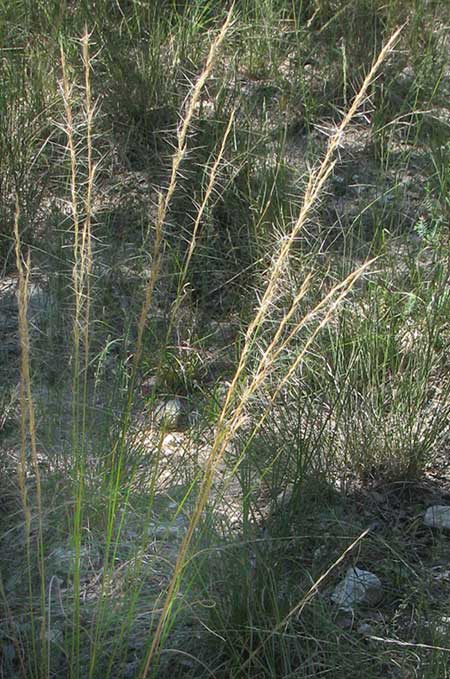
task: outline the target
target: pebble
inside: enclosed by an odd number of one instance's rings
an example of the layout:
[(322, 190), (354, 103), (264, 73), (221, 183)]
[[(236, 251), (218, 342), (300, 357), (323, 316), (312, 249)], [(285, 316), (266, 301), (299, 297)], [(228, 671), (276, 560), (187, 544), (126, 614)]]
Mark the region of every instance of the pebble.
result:
[(450, 507), (447, 505), (433, 505), (433, 507), (428, 507), (423, 518), (423, 523), (431, 528), (446, 528), (450, 531)]
[(363, 603), (374, 605), (378, 603), (382, 597), (382, 586), (381, 582), (377, 576), (369, 571), (365, 571), (355, 567), (348, 569), (345, 577), (336, 587), (331, 596), (332, 600), (338, 607), (350, 609), (356, 604)]
[(440, 505), (436, 505), (428, 508), (425, 513), (424, 518), (424, 523), (425, 525), (433, 528), (446, 529), (450, 530), (450, 506)]
[(168, 431), (181, 431), (186, 428), (188, 421), (187, 413), (181, 399), (179, 398), (173, 398), (173, 399), (158, 402), (153, 412), (154, 421), (158, 426), (163, 427)]

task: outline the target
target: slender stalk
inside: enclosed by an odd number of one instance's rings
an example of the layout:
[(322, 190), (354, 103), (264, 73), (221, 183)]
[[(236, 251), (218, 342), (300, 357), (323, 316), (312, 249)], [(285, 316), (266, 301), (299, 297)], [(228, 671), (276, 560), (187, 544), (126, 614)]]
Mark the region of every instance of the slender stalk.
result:
[(45, 563), (43, 535), (42, 498), (41, 481), (37, 449), (35, 415), (32, 395), (29, 356), (30, 358), (30, 346), (27, 317), (30, 264), (30, 254), (24, 262), (21, 250), (21, 243), (19, 230), (20, 214), (19, 203), (17, 199), (14, 228), (15, 238), (16, 262), (19, 285), (18, 291), (19, 333), (21, 357), (20, 401), (21, 407), (21, 451), (18, 474), (26, 527), (26, 545), (29, 574), (28, 580), (30, 603), (30, 611), (32, 622), (34, 618), (32, 587), (31, 550), (31, 514), (27, 500), (26, 477), (28, 440), (30, 445), (31, 459), (35, 481), (37, 518), (38, 526), (37, 536), (38, 548), (38, 569), (40, 581), (40, 608), (41, 622), (40, 629), (41, 651), (40, 655), (36, 654), (37, 644), (34, 634), (34, 624), (32, 624), (33, 648), (36, 675), (42, 672), (43, 677), (47, 672), (45, 647), (46, 611)]
[[(87, 178), (86, 193), (84, 202), (85, 216), (82, 235), (80, 270), (85, 283), (83, 287), (84, 310), (83, 327), (84, 374), (83, 395), (83, 403), (87, 404), (87, 397), (89, 353), (89, 335), (91, 292), (92, 246), (91, 228), (92, 200), (95, 172), (96, 168), (93, 161), (93, 146), (92, 137), (93, 131), (94, 109), (92, 99), (90, 73), (91, 68), (89, 50), (89, 42), (90, 36), (86, 26), (82, 42), (82, 54), (85, 76), (84, 92), (85, 103), (87, 155), (86, 161), (87, 169)], [(86, 429), (86, 408), (83, 409), (82, 438), (84, 444)]]
[[(80, 572), (82, 519), (83, 512), (88, 391), (89, 337), (91, 294), (92, 242), (91, 230), (92, 198), (95, 174), (95, 166), (93, 160), (93, 123), (95, 110), (92, 101), (90, 73), (91, 65), (89, 51), (89, 43), (90, 35), (86, 27), (81, 41), (84, 72), (84, 116), (86, 124), (86, 157), (85, 164), (87, 175), (83, 205), (84, 216), (82, 221), (79, 206), (79, 154), (76, 147), (71, 87), (70, 88), (64, 51), (61, 45), (62, 87), (63, 99), (66, 117), (66, 133), (70, 164), (71, 207), (73, 226), (73, 257), (72, 280), (75, 303), (73, 326), (73, 378), (72, 401), (72, 443), (75, 454), (76, 470), (76, 482), (73, 533), (75, 551), (74, 580), (74, 600), (71, 673), (75, 677), (79, 676), (80, 634)], [(84, 377), (80, 383), (81, 373)]]

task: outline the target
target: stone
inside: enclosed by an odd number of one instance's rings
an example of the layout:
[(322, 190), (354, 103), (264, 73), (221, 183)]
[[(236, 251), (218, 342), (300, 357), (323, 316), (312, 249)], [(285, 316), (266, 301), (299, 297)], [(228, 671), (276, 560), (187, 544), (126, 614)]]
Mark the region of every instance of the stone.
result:
[(425, 513), (424, 518), (424, 524), (429, 527), (450, 530), (450, 506), (440, 505), (436, 505), (428, 508)]
[(374, 605), (378, 603), (382, 597), (382, 585), (380, 579), (373, 573), (354, 567), (348, 569), (345, 577), (336, 587), (331, 596), (332, 601), (341, 608), (351, 609), (355, 605), (362, 603), (365, 604)]
[(367, 622), (362, 622), (357, 626), (357, 631), (360, 635), (365, 636), (369, 636), (373, 634), (373, 630), (371, 625)]
[(294, 484), (288, 484), (285, 489), (280, 492), (277, 496), (276, 501), (277, 506), (284, 507), (288, 506), (292, 499), (294, 488)]
[(181, 431), (187, 427), (188, 419), (185, 405), (180, 398), (173, 398), (173, 399), (158, 402), (153, 412), (154, 423), (168, 431)]

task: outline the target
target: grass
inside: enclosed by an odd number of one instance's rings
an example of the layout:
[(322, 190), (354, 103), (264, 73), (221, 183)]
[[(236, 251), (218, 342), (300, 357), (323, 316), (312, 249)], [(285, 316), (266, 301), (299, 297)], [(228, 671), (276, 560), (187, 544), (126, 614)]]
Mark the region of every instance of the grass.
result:
[[(0, 665), (2, 676), (94, 678), (159, 677), (446, 677), (449, 671), (448, 579), (445, 567), (448, 535), (422, 524), (427, 506), (448, 503), (447, 449), (450, 407), (448, 352), (450, 308), (448, 242), (450, 159), (446, 49), (448, 14), (441, 3), (365, 0), (355, 2), (267, 0), (233, 3), (185, 2), (66, 4), (41, 1), (0, 4), (2, 45), (0, 254), (4, 281), (0, 287), (1, 343), (0, 441), (2, 445), (0, 519)], [(350, 565), (376, 572), (384, 587), (381, 604), (344, 611), (331, 604), (331, 593)]]

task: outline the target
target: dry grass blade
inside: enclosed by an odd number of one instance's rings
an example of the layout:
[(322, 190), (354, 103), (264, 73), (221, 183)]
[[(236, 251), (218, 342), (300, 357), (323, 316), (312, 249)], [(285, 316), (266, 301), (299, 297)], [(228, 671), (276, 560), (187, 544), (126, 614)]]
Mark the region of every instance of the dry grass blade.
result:
[(423, 643), (407, 642), (401, 640), (395, 639), (385, 638), (372, 635), (369, 635), (368, 638), (374, 641), (386, 644), (394, 645), (402, 647), (411, 648), (430, 650), (436, 650), (441, 652), (450, 653), (450, 648), (436, 645), (432, 645)]
[[(25, 515), (27, 556), (29, 572), (30, 619), (34, 618), (31, 578), (31, 547), (30, 542), (31, 520), (31, 513), (28, 505), (26, 484), (27, 468), (27, 449), (29, 440), (31, 451), (31, 460), (34, 474), (35, 484), (38, 527), (38, 548), (37, 557), (40, 580), (41, 629), (40, 634), (41, 644), (45, 644), (46, 617), (44, 552), (41, 479), (38, 460), (35, 416), (31, 386), (30, 363), (30, 346), (27, 317), (30, 264), (30, 255), (24, 262), (21, 250), (21, 242), (19, 229), (20, 215), (19, 203), (17, 198), (14, 228), (15, 238), (16, 262), (19, 286), (18, 290), (19, 332), (21, 355), (20, 401), (21, 411), (21, 452), (18, 473), (23, 509)], [(46, 655), (42, 649), (41, 656), (41, 661), (45, 667)], [(33, 633), (33, 646), (37, 643)], [(34, 653), (34, 658), (39, 657)]]
[(90, 284), (92, 264), (92, 247), (91, 228), (92, 200), (95, 172), (95, 166), (93, 162), (93, 145), (92, 140), (94, 113), (92, 101), (90, 73), (91, 67), (89, 49), (89, 42), (90, 36), (86, 27), (82, 42), (82, 52), (85, 75), (85, 97), (87, 130), (86, 131), (87, 153), (87, 180), (85, 202), (85, 217), (82, 236), (80, 268), (82, 279), (86, 281), (84, 294), (85, 306), (83, 329), (84, 359), (85, 389), (88, 387), (86, 379), (89, 360), (89, 331), (90, 309)]
[[(240, 425), (240, 420), (245, 410), (245, 406), (250, 398), (264, 382), (268, 375), (270, 368), (303, 326), (314, 319), (322, 309), (326, 309), (326, 313), (310, 334), (303, 347), (280, 380), (272, 393), (268, 395), (264, 411), (252, 429), (250, 439), (254, 438), (260, 430), (283, 388), (291, 376), (298, 368), (318, 334), (329, 322), (334, 312), (340, 305), (358, 279), (370, 266), (373, 260), (371, 260), (352, 273), (343, 281), (334, 287), (318, 305), (295, 325), (293, 329), (283, 341), (277, 346), (275, 340), (280, 334), (277, 329), (274, 339), (263, 355), (250, 385), (241, 399), (235, 413), (234, 424), (229, 433), (230, 438), (235, 434)], [(223, 485), (225, 490), (242, 462), (247, 446), (245, 446), (231, 470), (229, 480)], [(266, 470), (266, 474), (282, 454), (282, 448), (272, 459)], [(296, 299), (302, 297), (305, 291), (303, 285)], [(218, 457), (218, 464), (228, 442), (227, 438), (223, 450)], [(282, 318), (279, 328), (285, 325)], [(292, 315), (292, 308), (286, 316)], [(339, 293), (334, 301), (331, 300)]]
[[(90, 332), (92, 258), (92, 209), (95, 172), (96, 168), (93, 158), (93, 131), (95, 108), (92, 100), (91, 79), (91, 59), (89, 51), (90, 35), (86, 26), (80, 42), (84, 74), (84, 85), (82, 89), (84, 97), (81, 124), (74, 112), (74, 101), (73, 90), (62, 44), (60, 46), (60, 55), (62, 74), (62, 82), (61, 91), (65, 115), (64, 131), (66, 136), (67, 151), (70, 163), (70, 201), (73, 235), (72, 251), (73, 255), (72, 274), (72, 285), (74, 297), (74, 311), (72, 325), (73, 350), (72, 365), (72, 442), (75, 453), (75, 497), (73, 521), (75, 555), (73, 577), (74, 596), (72, 650), (72, 670), (78, 663), (80, 648), (80, 596), (81, 527), (84, 507), (84, 477), (86, 442)], [(85, 155), (80, 149), (77, 139), (79, 132), (78, 126), (85, 127)]]

